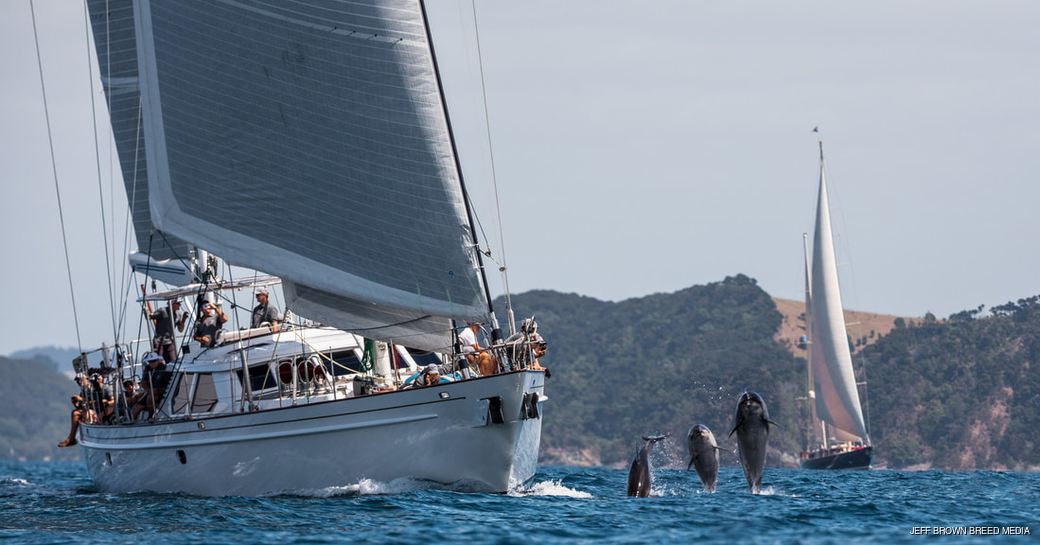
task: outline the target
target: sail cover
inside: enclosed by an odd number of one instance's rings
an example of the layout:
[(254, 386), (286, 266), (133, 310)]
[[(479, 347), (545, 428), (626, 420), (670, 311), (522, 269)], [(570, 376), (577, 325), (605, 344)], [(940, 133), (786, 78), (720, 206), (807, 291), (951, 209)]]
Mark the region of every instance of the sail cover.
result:
[(219, 0), (187, 3), (138, 0), (136, 23), (149, 163), (149, 199), (158, 227), (213, 252), (233, 263), (278, 275), (284, 279), (288, 307), (302, 315), (373, 338), (409, 337), (416, 348), (450, 346), (449, 320), (483, 320), (486, 311), (476, 268), (460, 183), (421, 6), (416, 0), (304, 1)]
[(838, 280), (831, 226), (825, 173), (821, 161), (821, 171), (814, 241), (811, 281), (812, 368), (815, 381), (816, 404), (819, 417), (845, 434), (837, 433), (839, 438), (854, 436), (868, 441), (867, 432), (863, 417), (848, 344)]
[(147, 163), (141, 114), (134, 21), (133, 0), (88, 0), (89, 13), (102, 84), (109, 109), (112, 130), (139, 251), (156, 260), (186, 260), (188, 256), (188, 244), (182, 240), (155, 231), (149, 207), (147, 179)]

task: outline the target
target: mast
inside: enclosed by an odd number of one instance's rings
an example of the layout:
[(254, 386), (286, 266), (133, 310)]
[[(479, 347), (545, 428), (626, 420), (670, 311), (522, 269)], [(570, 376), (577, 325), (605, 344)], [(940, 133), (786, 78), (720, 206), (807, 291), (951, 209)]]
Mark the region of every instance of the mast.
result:
[(477, 233), (470, 201), (463, 175), (460, 158), (457, 147), (435, 50), (424, 0), (419, 0), (419, 4), (433, 65), (434, 72), (444, 113), (455, 165), (457, 172), (472, 239), (476, 255), (479, 272), (485, 295), (492, 328), (492, 342), (497, 344), (501, 339), (501, 330), (495, 314), (482, 254), (478, 240)]
[[(803, 253), (805, 276), (805, 306), (806, 346), (807, 402), (809, 406), (810, 422), (810, 442), (817, 434), (817, 425), (818, 419), (816, 411), (816, 396), (814, 388), (814, 382), (812, 364), (813, 339), (812, 316), (812, 296), (808, 247), (807, 233), (803, 233)], [(817, 445), (807, 445), (807, 450), (813, 449)]]

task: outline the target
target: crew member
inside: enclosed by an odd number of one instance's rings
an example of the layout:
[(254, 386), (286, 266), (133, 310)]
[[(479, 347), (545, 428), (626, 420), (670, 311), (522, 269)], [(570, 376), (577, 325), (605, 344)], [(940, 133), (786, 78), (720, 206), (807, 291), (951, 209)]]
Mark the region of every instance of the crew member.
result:
[(476, 364), (482, 376), (489, 376), (497, 373), (498, 369), (498, 360), (486, 350), (478, 343), (476, 334), (480, 327), (479, 323), (475, 322), (470, 322), (458, 335), (462, 351), (466, 356), (469, 365)]
[(439, 367), (435, 364), (429, 364), (426, 368), (423, 379), (423, 386), (432, 386), (444, 383), (451, 382), (450, 380), (441, 376)]
[(170, 303), (169, 308), (161, 307), (150, 313), (149, 318), (154, 322), (155, 336), (153, 346), (154, 351), (163, 356), (165, 362), (169, 363), (175, 361), (177, 357), (175, 327), (177, 332), (183, 332), (188, 316), (187, 311), (178, 315), (181, 305), (180, 301), (175, 299)]
[(269, 303), (269, 295), (267, 287), (260, 287), (256, 289), (256, 299), (258, 303), (254, 308), (252, 312), (251, 323), (251, 328), (257, 328), (267, 324), (273, 333), (279, 331), (282, 316), (277, 307)]
[(79, 395), (72, 395), (71, 400), (73, 407), (70, 416), (70, 430), (67, 438), (58, 443), (59, 449), (78, 444), (76, 437), (80, 423), (93, 423), (96, 418), (93, 412), (88, 407), (83, 397)]
[(203, 301), (200, 316), (195, 330), (194, 339), (200, 343), (204, 347), (213, 347), (217, 345), (223, 326), (229, 319), (219, 306), (209, 301)]
[(136, 421), (142, 412), (148, 412), (150, 417), (154, 416), (156, 409), (161, 403), (172, 374), (166, 370), (166, 365), (162, 357), (155, 353), (149, 353), (142, 358), (143, 367), (141, 380), (142, 392), (137, 395), (138, 399), (131, 412), (131, 420)]

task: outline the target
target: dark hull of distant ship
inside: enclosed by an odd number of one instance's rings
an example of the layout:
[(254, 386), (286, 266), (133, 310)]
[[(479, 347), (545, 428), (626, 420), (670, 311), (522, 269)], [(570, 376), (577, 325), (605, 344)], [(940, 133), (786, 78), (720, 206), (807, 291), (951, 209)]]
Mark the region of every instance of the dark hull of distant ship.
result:
[(872, 457), (872, 446), (866, 446), (851, 451), (805, 459), (801, 460), (801, 467), (805, 469), (869, 469)]

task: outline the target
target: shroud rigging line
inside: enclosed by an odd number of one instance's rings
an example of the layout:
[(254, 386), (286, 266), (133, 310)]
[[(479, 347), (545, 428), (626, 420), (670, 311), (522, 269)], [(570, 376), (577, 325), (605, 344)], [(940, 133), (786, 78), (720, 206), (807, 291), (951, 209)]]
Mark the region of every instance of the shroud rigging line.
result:
[(40, 78), (41, 90), (47, 127), (48, 140), (54, 185), (56, 193), (65, 259), (76, 334), (78, 350), (82, 353), (82, 345), (71, 268), (60, 190), (57, 173), (51, 125), (43, 70), (38, 38), (38, 32), (34, 6), (34, 0), (29, 1), (33, 28), (35, 49)]

